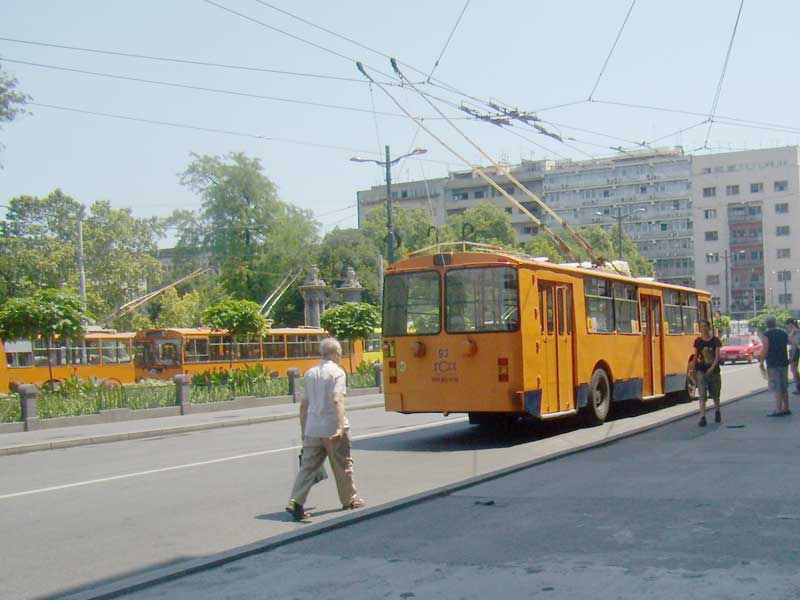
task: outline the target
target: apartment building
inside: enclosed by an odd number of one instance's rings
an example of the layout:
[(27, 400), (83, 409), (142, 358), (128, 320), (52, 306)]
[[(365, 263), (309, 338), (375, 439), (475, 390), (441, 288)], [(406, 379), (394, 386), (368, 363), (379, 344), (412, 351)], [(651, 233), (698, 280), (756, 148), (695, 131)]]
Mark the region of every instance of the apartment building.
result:
[(800, 269), (795, 266), (800, 255), (800, 172), (798, 168), (799, 146), (730, 152), (692, 157), (692, 202), (696, 234), (695, 255), (697, 286), (712, 291), (715, 306), (735, 319), (750, 319), (767, 303), (784, 307), (796, 316), (800, 314)]
[[(689, 189), (690, 160), (679, 147), (625, 152), (612, 158), (579, 161), (527, 160), (510, 168), (512, 175), (547, 204), (573, 227), (600, 225), (609, 229), (620, 221), (628, 236), (635, 241), (641, 254), (653, 262), (657, 279), (685, 285), (694, 285), (694, 257)], [(433, 225), (442, 225), (448, 217), (483, 203), (497, 204), (506, 212), (520, 240), (525, 241), (538, 233), (538, 229), (522, 210), (512, 205), (491, 186), (471, 171), (451, 172), (447, 178), (392, 184), (392, 197), (399, 208), (422, 208), (429, 212)], [(542, 214), (542, 209), (493, 167), (485, 170), (499, 186), (516, 199), (529, 211), (554, 229), (558, 229), (554, 219)], [(359, 223), (366, 212), (385, 205), (385, 188), (377, 186), (358, 193)]]

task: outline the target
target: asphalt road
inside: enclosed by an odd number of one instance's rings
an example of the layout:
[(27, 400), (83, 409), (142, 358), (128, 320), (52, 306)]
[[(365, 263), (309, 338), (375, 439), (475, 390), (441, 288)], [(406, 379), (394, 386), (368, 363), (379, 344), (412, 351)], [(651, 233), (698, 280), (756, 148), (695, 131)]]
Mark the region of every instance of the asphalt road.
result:
[[(282, 509), (297, 467), (298, 426), (295, 420), (12, 456), (0, 457), (0, 529), (4, 546), (0, 566), (0, 597), (12, 599), (44, 597), (177, 561), (207, 555), (304, 527), (289, 520)], [(533, 427), (521, 426), (504, 439), (483, 435), (467, 424), (463, 416), (395, 415), (377, 409), (352, 412), (356, 481), (363, 496), (373, 506), (525, 461), (542, 448), (561, 443), (562, 434), (575, 431), (578, 426), (570, 422)], [(342, 515), (332, 481), (317, 485), (307, 503), (317, 521)], [(754, 366), (724, 366), (725, 396), (735, 396), (754, 384), (763, 385)], [(637, 413), (626, 408), (618, 414), (623, 418)]]

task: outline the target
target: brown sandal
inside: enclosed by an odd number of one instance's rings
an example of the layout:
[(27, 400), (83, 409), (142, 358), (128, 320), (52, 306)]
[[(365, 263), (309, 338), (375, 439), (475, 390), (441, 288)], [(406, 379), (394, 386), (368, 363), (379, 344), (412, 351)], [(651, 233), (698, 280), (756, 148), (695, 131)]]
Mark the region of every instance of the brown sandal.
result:
[(285, 510), (297, 521), (301, 521), (307, 519), (311, 517), (311, 513), (305, 511), (303, 506), (299, 504), (293, 500), (292, 500), (286, 505)]
[(366, 502), (361, 498), (355, 498), (341, 508), (344, 510), (362, 508), (366, 506)]

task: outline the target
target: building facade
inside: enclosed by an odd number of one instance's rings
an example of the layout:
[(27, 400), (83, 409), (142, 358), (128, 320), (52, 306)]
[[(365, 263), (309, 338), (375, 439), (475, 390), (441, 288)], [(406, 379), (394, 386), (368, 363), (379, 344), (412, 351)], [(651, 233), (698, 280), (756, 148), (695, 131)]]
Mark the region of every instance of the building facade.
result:
[[(509, 168), (514, 177), (540, 198), (574, 228), (597, 224), (610, 229), (619, 221), (629, 237), (636, 242), (639, 252), (653, 262), (657, 279), (685, 285), (694, 285), (694, 256), (689, 181), (691, 170), (689, 159), (679, 147), (628, 152), (612, 158), (580, 161), (525, 161)], [(439, 226), (449, 217), (483, 203), (496, 204), (507, 213), (520, 241), (525, 241), (538, 234), (538, 229), (520, 209), (512, 205), (491, 186), (471, 171), (452, 172), (447, 178), (392, 184), (392, 198), (398, 208), (424, 208), (431, 216), (432, 224)], [(493, 167), (484, 170), (498, 185), (551, 228), (558, 229), (554, 219), (542, 214), (540, 207)], [(367, 211), (385, 207), (385, 187), (375, 186), (369, 190), (358, 192), (359, 224)]]
[(767, 303), (784, 307), (796, 316), (800, 313), (800, 270), (794, 266), (800, 253), (797, 237), (800, 233), (800, 175), (798, 167), (799, 146), (784, 147), (695, 156), (692, 162), (692, 202), (696, 234), (695, 255), (697, 286), (712, 291), (715, 306), (735, 319), (750, 319)]

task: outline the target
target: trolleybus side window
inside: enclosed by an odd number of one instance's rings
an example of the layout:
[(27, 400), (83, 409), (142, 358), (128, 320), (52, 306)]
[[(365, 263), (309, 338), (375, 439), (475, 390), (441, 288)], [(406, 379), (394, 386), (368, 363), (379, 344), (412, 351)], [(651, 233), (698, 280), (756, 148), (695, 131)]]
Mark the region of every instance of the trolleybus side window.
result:
[(451, 333), (510, 331), (517, 329), (519, 320), (517, 293), (517, 277), (516, 270), (508, 267), (484, 267), (476, 268), (455, 269), (447, 272), (445, 289), (446, 299), (447, 331)]
[(441, 329), (441, 295), (439, 274), (435, 270), (409, 273), (386, 275), (384, 287), (384, 308), (383, 323), (385, 336), (393, 336), (438, 334)]
[(681, 293), (682, 300), (683, 324), (683, 329), (684, 333), (699, 333), (698, 322), (698, 316), (697, 297), (695, 294)]
[(208, 338), (187, 338), (185, 344), (185, 359), (187, 363), (195, 363), (208, 362), (209, 358), (208, 353)]
[(560, 287), (557, 289), (556, 296), (557, 298), (556, 305), (558, 317), (558, 335), (564, 336), (565, 332), (565, 328), (564, 299), (564, 289)]
[(638, 333), (639, 329), (638, 318), (638, 306), (636, 298), (636, 289), (634, 285), (618, 282), (614, 282), (613, 287), (615, 307), (615, 312), (616, 330), (621, 333)]
[(587, 322), (589, 331), (606, 333), (614, 331), (613, 299), (611, 281), (606, 279), (593, 277), (587, 277), (584, 283), (585, 289)]
[(681, 314), (681, 303), (680, 292), (673, 290), (664, 290), (664, 311), (668, 334), (683, 334), (683, 326)]
[(284, 337), (281, 335), (268, 335), (263, 338), (263, 353), (265, 359), (281, 359), (285, 358), (285, 348)]
[(566, 330), (568, 335), (571, 335), (573, 332), (573, 302), (572, 287), (566, 287)]
[(555, 334), (554, 317), (554, 289), (552, 285), (545, 286), (544, 293), (546, 306), (545, 310), (546, 318), (546, 332), (549, 336)]

